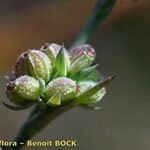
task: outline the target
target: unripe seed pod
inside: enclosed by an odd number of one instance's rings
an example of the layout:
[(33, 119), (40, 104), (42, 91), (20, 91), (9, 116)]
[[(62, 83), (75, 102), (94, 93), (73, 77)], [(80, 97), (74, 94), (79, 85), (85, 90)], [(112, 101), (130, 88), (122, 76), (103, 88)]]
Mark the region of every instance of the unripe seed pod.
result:
[(57, 44), (53, 43), (49, 44), (50, 43), (45, 43), (44, 46), (41, 47), (41, 50), (45, 53), (46, 53), (49, 58), (52, 62), (54, 61), (61, 48), (61, 46)]
[(86, 55), (82, 55), (82, 56), (75, 60), (71, 65), (69, 69), (69, 73), (72, 75), (80, 71), (85, 68), (89, 67), (90, 66), (92, 61), (93, 61), (90, 57)]
[(52, 72), (52, 68), (51, 63), (47, 55), (44, 53), (38, 50), (30, 50), (26, 52), (25, 52), (21, 55), (20, 56), (17, 61), (16, 63), (15, 72), (16, 76), (18, 77), (24, 75), (29, 75), (34, 77), (38, 79), (38, 78), (42, 78), (45, 82), (48, 82), (50, 78), (50, 76)]
[(72, 62), (83, 55), (87, 55), (93, 59), (94, 59), (96, 55), (95, 52), (94, 48), (90, 45), (88, 44), (84, 44), (82, 45), (81, 45), (74, 47), (69, 50), (70, 58)]
[(95, 51), (90, 45), (86, 44), (79, 46), (71, 49), (69, 52), (71, 61), (72, 61), (72, 63), (69, 69), (69, 72), (71, 75), (76, 73), (87, 67), (89, 67), (91, 65), (95, 58)]
[(67, 100), (72, 98), (72, 96), (73, 98), (76, 91), (76, 82), (68, 78), (64, 77), (59, 77), (55, 79), (50, 82), (47, 86), (45, 92), (45, 97), (48, 99), (54, 95), (54, 94), (59, 93), (61, 96), (61, 100)]
[[(82, 94), (93, 87), (97, 85), (97, 83), (92, 81), (81, 81), (83, 82), (79, 82), (77, 85), (77, 94), (78, 96)], [(90, 97), (88, 98), (90, 99), (88, 99), (81, 103), (84, 104), (90, 104), (95, 103), (101, 100), (106, 93), (105, 88), (102, 88), (102, 89), (97, 92), (97, 93)]]
[(18, 78), (14, 81), (9, 82), (7, 85), (7, 95), (11, 102), (15, 103), (20, 105), (27, 104), (36, 100), (37, 100), (40, 94), (40, 85), (38, 81), (32, 77), (25, 75), (26, 76), (22, 76)]

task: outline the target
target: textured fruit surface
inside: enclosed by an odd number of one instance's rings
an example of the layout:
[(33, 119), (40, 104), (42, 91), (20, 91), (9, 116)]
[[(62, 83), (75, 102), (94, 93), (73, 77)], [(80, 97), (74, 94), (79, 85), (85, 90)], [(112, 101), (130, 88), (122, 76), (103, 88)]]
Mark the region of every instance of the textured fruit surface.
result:
[(56, 93), (60, 93), (62, 101), (63, 100), (69, 99), (73, 97), (75, 92), (76, 92), (76, 82), (68, 78), (64, 77), (59, 77), (53, 80), (48, 84), (46, 88), (45, 95), (48, 99), (49, 98), (55, 94)]
[(18, 78), (14, 81), (9, 82), (7, 85), (7, 94), (8, 94), (10, 98), (14, 98), (10, 100), (14, 101), (13, 102), (17, 101), (17, 104), (20, 98), (20, 102), (21, 104), (21, 100), (26, 100), (30, 101), (37, 100), (40, 93), (40, 85), (38, 81), (32, 77), (30, 77), (26, 75)]
[(20, 56), (17, 61), (16, 64), (15, 70), (16, 76), (27, 75), (33, 76), (33, 77), (37, 78), (41, 78), (45, 81), (48, 82), (50, 78), (50, 76), (52, 72), (52, 67), (51, 62), (47, 55), (44, 53), (40, 51), (36, 50), (30, 50), (26, 52), (25, 52), (21, 55)]

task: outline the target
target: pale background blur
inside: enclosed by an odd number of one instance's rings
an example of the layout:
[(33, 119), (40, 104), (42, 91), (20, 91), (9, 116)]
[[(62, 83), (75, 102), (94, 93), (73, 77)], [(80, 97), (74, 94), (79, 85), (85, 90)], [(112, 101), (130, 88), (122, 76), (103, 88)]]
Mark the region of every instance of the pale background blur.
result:
[[(82, 110), (78, 108), (72, 110), (61, 116), (54, 121), (44, 130), (33, 139), (39, 140), (50, 139), (50, 140), (59, 139), (75, 139), (79, 141), (77, 147), (73, 148), (65, 148), (63, 149), (88, 150), (150, 150), (150, 104), (150, 49), (150, 0), (118, 0), (110, 16), (105, 21), (96, 31), (89, 43), (93, 45), (98, 52), (97, 61), (99, 62), (103, 75), (107, 76), (115, 73), (119, 75), (116, 80), (109, 86), (107, 94), (101, 103), (102, 107), (101, 111), (94, 112)], [(6, 81), (3, 76), (10, 73), (14, 66), (17, 58), (24, 50), (35, 48), (39, 48), (46, 41), (60, 43), (64, 42), (67, 49), (76, 36), (87, 19), (97, 0), (33, 0), (29, 1), (21, 0), (0, 0), (0, 72), (1, 100), (6, 101), (5, 90)], [(10, 140), (14, 137), (25, 120), (30, 111), (30, 109), (23, 111), (16, 112), (6, 109), (1, 103), (0, 108), (0, 139)], [(35, 148), (38, 149), (45, 149), (43, 148)]]

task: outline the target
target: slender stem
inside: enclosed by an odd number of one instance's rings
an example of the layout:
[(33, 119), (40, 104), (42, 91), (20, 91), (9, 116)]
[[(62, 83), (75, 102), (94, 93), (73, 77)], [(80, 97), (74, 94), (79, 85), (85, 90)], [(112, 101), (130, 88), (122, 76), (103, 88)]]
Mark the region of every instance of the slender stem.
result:
[[(27, 120), (22, 127), (20, 131), (15, 139), (16, 143), (17, 141), (17, 145), (16, 147), (12, 147), (11, 150), (21, 150), (23, 146), (25, 146), (27, 141), (32, 138), (32, 137), (38, 133), (44, 128), (52, 121), (60, 115), (66, 112), (74, 107), (75, 106), (71, 104), (67, 104), (65, 105), (57, 108), (51, 109), (46, 109), (42, 111), (38, 112), (28, 119)], [(25, 144), (20, 144), (20, 143), (24, 143)]]
[(36, 114), (39, 110), (39, 108), (38, 104), (34, 106), (31, 112), (28, 117), (29, 120), (34, 114)]
[(93, 11), (92, 12), (92, 13), (87, 22), (83, 28), (80, 33), (75, 40), (73, 44), (73, 46), (74, 46), (85, 43), (87, 42), (95, 30), (98, 25), (103, 22), (110, 13), (116, 1), (117, 0), (98, 0), (96, 5)]

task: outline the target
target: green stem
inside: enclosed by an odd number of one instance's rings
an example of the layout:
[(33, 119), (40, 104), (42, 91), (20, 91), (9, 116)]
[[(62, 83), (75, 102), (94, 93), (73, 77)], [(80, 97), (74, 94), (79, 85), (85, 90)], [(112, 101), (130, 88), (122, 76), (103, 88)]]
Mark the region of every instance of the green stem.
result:
[(92, 13), (87, 22), (83, 28), (80, 33), (75, 40), (73, 44), (73, 46), (79, 45), (87, 42), (90, 38), (93, 33), (100, 23), (102, 23), (110, 13), (116, 1), (117, 0), (98, 0), (96, 5)]
[[(31, 117), (31, 115), (28, 119), (24, 124), (21, 129), (14, 141), (18, 142), (16, 147), (12, 147), (11, 150), (18, 150), (23, 149), (21, 148), (27, 144), (25, 143), (35, 135), (38, 133), (44, 128), (52, 121), (60, 115), (66, 112), (74, 107), (74, 103), (73, 105), (71, 104), (67, 104), (65, 105), (57, 108), (51, 109), (46, 109), (42, 111), (38, 112)], [(24, 143), (25, 144), (20, 144), (20, 143)]]

